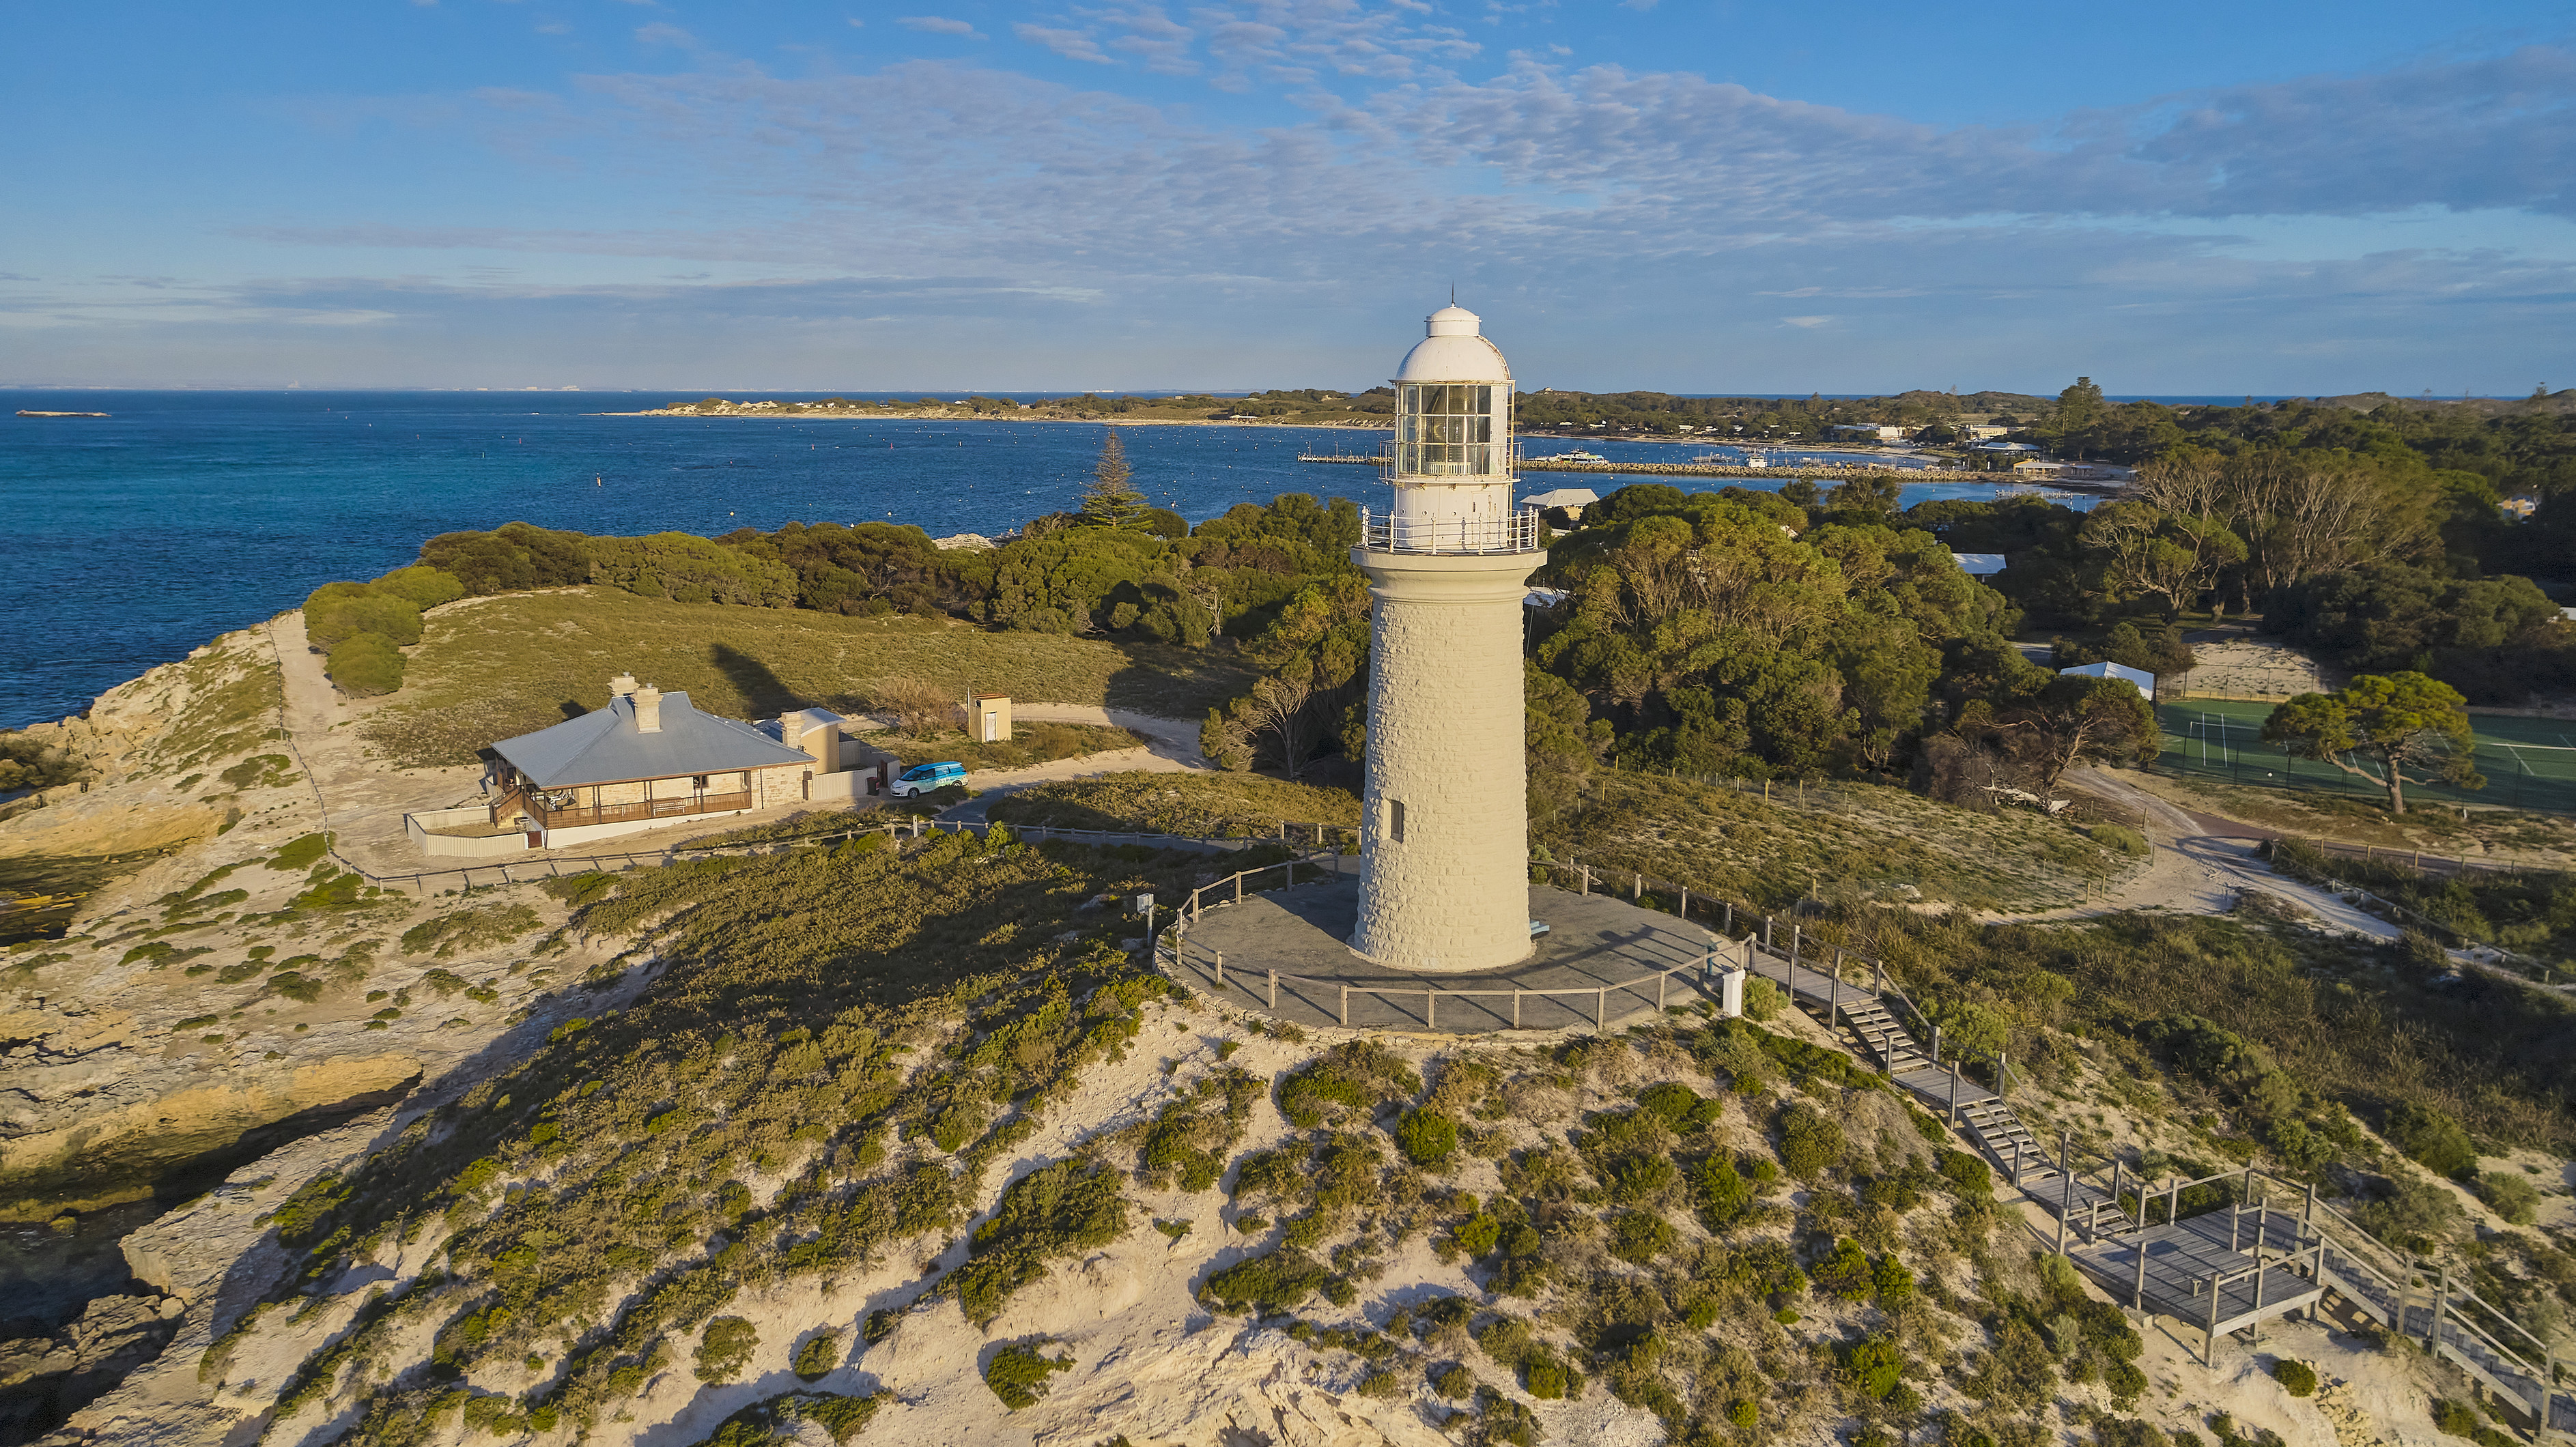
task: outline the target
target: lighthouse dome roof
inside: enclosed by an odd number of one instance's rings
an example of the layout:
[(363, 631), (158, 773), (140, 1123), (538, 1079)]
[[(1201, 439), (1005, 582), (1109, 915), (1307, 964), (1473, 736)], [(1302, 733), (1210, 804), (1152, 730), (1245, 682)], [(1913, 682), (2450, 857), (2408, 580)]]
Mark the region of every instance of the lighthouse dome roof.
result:
[(1512, 380), (1507, 361), (1491, 341), (1481, 336), (1479, 316), (1453, 304), (1426, 317), (1426, 338), (1415, 345), (1400, 364), (1394, 382), (1444, 382), (1507, 383)]

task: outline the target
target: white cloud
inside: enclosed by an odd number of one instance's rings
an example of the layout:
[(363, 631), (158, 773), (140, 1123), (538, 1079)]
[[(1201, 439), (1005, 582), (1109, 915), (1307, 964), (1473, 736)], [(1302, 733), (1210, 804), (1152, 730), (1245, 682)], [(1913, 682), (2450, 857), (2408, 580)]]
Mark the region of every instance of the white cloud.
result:
[(959, 19), (937, 16), (898, 17), (898, 23), (917, 32), (950, 35), (979, 40), (987, 38), (969, 22)]
[(1067, 59), (1109, 65), (1116, 63), (1091, 37), (1077, 30), (1044, 27), (1025, 23), (1014, 23), (1013, 32), (1023, 42), (1039, 46)]
[(640, 27), (634, 33), (638, 43), (651, 46), (696, 50), (700, 47), (697, 38), (688, 31), (676, 25), (656, 21)]
[(1788, 326), (1804, 329), (1810, 329), (1827, 325), (1836, 319), (1830, 315), (1803, 315), (1782, 317), (1781, 322)]

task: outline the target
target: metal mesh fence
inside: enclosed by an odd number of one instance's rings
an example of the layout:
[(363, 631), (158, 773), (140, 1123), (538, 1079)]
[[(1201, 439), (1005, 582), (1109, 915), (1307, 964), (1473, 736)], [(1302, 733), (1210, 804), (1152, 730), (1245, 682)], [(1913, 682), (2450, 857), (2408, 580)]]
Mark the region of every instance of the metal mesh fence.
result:
[[(2374, 778), (2352, 774), (2326, 761), (2293, 757), (2284, 747), (2261, 740), (2262, 723), (2276, 705), (2262, 701), (2193, 700), (2157, 706), (2163, 736), (2158, 765), (2171, 773), (2261, 787), (2304, 789), (2375, 799), (2384, 797), (2386, 787)], [(2473, 790), (2446, 783), (2405, 784), (2406, 798), (2576, 815), (2576, 721), (2473, 714), (2476, 768), (2485, 776), (2485, 788)]]

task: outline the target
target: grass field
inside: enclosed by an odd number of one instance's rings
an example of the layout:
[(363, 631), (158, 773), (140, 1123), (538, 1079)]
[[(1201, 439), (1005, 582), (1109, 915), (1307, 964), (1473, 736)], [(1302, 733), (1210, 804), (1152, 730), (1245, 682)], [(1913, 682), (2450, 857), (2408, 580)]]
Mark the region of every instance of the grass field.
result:
[(918, 678), (958, 692), (1000, 692), (1027, 702), (1102, 704), (1188, 720), (1249, 687), (1251, 674), (1223, 657), (1189, 650), (1033, 633), (994, 633), (959, 622), (905, 617), (863, 619), (813, 612), (654, 601), (603, 587), (498, 596), (441, 609), (431, 615), (399, 692), (365, 718), (361, 731), (377, 752), (399, 767), (466, 763), (491, 742), (539, 729), (607, 703), (607, 680), (622, 670), (667, 691), (686, 691), (701, 710), (751, 720), (809, 704), (854, 714), (890, 678)]
[[(2157, 710), (2164, 735), (2158, 766), (2178, 776), (2262, 787), (2307, 789), (2379, 798), (2385, 790), (2321, 761), (2292, 759), (2279, 746), (2261, 742), (2260, 729), (2275, 704), (2207, 699), (2160, 705)], [(2559, 813), (2576, 813), (2576, 721), (2472, 714), (2477, 766), (2488, 782), (2482, 790), (2468, 790), (2441, 783), (2407, 786), (2407, 798)]]
[(2129, 867), (2070, 822), (2019, 809), (1982, 813), (1938, 802), (1896, 787), (1850, 782), (1795, 795), (1779, 789), (1770, 803), (1755, 793), (1691, 782), (1612, 772), (1596, 775), (1591, 797), (1547, 820), (1533, 820), (1532, 839), (1564, 859), (1645, 871), (1706, 892), (1769, 909), (1804, 898), (1900, 899), (1909, 885), (1925, 899), (2013, 913), (2036, 912), (2082, 904), (2088, 888)]

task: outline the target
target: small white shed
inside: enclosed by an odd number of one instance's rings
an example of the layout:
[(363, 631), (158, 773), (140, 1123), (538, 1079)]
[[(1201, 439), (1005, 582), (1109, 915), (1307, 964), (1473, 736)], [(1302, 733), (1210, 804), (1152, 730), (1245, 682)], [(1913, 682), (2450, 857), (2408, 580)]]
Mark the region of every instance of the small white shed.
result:
[(2149, 672), (2104, 661), (2059, 670), (2060, 673), (2121, 680), (2129, 683), (2144, 696), (2152, 700), (2155, 696), (2156, 676)]

